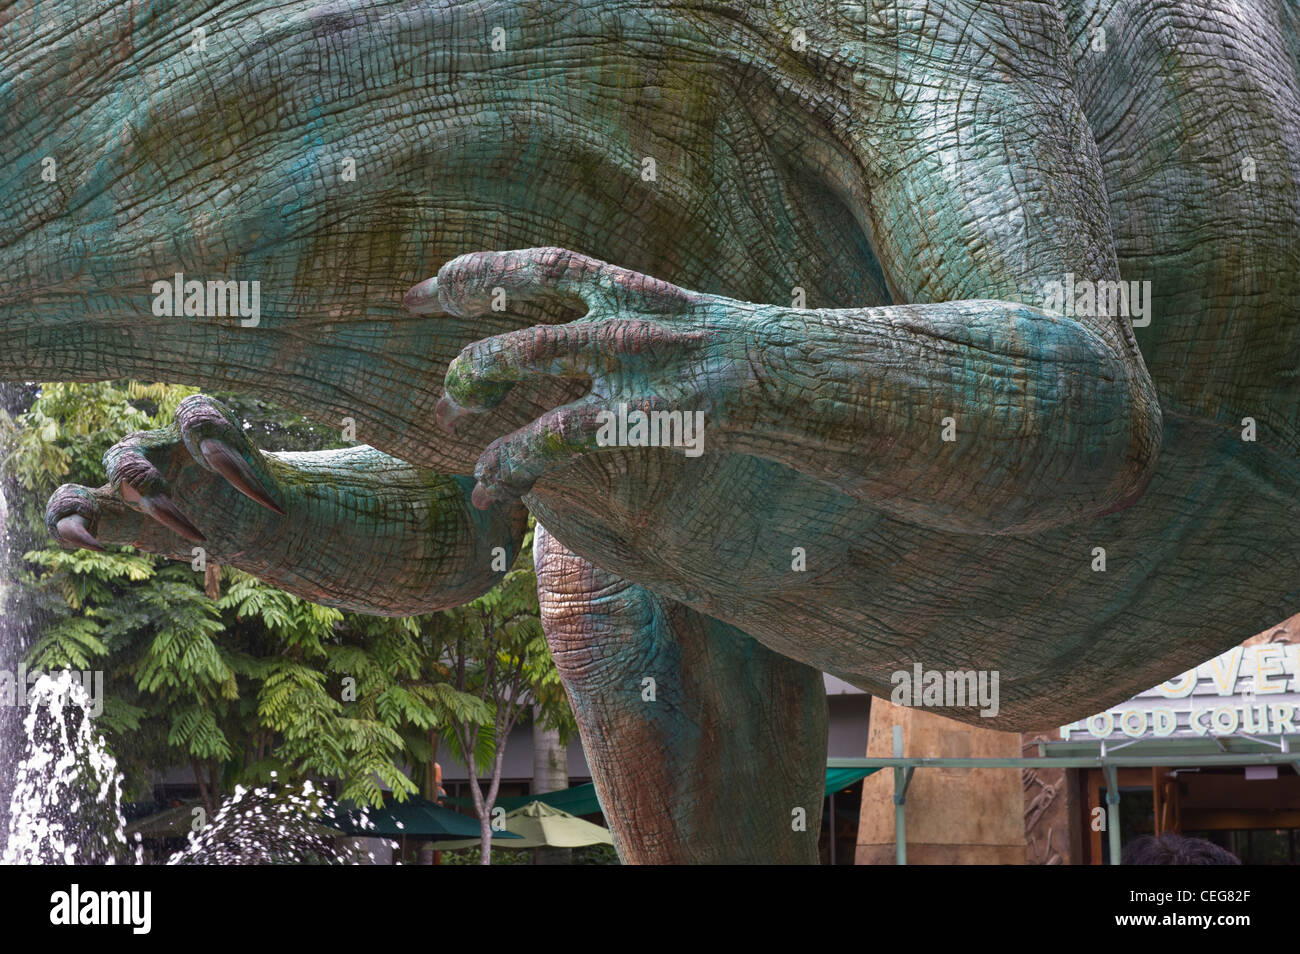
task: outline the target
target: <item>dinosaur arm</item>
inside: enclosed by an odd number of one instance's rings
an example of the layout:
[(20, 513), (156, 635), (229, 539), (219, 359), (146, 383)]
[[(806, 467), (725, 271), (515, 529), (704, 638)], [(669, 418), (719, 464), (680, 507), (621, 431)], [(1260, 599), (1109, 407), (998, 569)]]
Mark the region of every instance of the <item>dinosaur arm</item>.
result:
[[(1071, 285), (1114, 288), (1120, 279), (1098, 151), (1074, 88), (1072, 53), (1058, 10), (1051, 4), (960, 1), (929, 18), (898, 11), (850, 47), (861, 68), (848, 89), (855, 119), (841, 134), (860, 174), (843, 178), (889, 284), (894, 307), (807, 314), (782, 312), (761, 322), (766, 414), (784, 409), (788, 432), (775, 434), (786, 450), (773, 454), (761, 436), (752, 450), (830, 480), (910, 519), (947, 529), (1028, 531), (1125, 507), (1139, 497), (1154, 468), (1161, 432), (1160, 404), (1128, 321), (1115, 300), (1065, 308)], [(925, 76), (925, 83), (899, 92), (901, 76)], [(1061, 294), (1050, 306), (1070, 316), (1042, 311), (1054, 288)]]
[[(804, 156), (853, 207), (885, 276), (891, 303), (883, 307), (800, 310), (699, 294), (554, 248), (461, 257), (410, 294), (407, 304), (465, 315), (488, 312), (487, 288), (499, 287), (515, 298), (565, 297), (588, 307), (583, 320), (561, 327), (527, 329), (473, 344), (449, 367), (444, 422), (494, 405), (510, 384), (536, 374), (591, 378), (592, 394), (489, 446), (479, 461), (480, 502), (526, 491), (542, 474), (609, 445), (598, 438), (601, 415), (622, 403), (648, 411), (703, 410), (707, 417), (705, 448), (763, 456), (825, 480), (909, 521), (958, 532), (1030, 532), (1123, 507), (1137, 499), (1153, 471), (1161, 430), (1160, 406), (1127, 319), (1112, 308), (1042, 310), (1054, 282), (1118, 283), (1118, 269), (1097, 150), (1076, 94), (1060, 16), (1049, 4), (957, 2), (936, 17), (903, 16), (851, 38), (816, 37), (855, 67), (844, 93), (852, 108)], [(830, 139), (844, 162), (825, 162)]]
[(1123, 507), (1141, 493), (1154, 462), (1159, 438), (1159, 406), (1140, 372), (1085, 325), (1029, 306), (994, 300), (965, 301), (846, 310), (753, 309), (743, 338), (753, 383), (729, 392), (736, 397), (722, 406), (719, 448), (771, 459), (827, 481), (904, 519), (948, 530), (974, 532), (1029, 531)]
[[(1115, 289), (1119, 275), (1097, 147), (1076, 94), (1067, 32), (1054, 5), (958, 0), (938, 10), (905, 4), (862, 29), (839, 33), (836, 47), (856, 68), (845, 88), (852, 119), (835, 132), (852, 165), (823, 171), (854, 206), (897, 304), (881, 308), (810, 311), (759, 308), (746, 349), (760, 397), (734, 419), (737, 448), (812, 473), (909, 520), (949, 530), (1026, 532), (1124, 507), (1140, 495), (1153, 470), (1162, 432), (1159, 401), (1126, 316), (1115, 313), (1114, 301), (1067, 309), (1063, 300), (1072, 281)], [(1070, 316), (1042, 310), (1054, 287), (1062, 294), (1052, 305)]]
[(47, 506), (47, 523), (56, 540), (66, 546), (132, 545), (169, 558), (192, 561), (200, 547), (206, 560), (238, 567), (280, 588), (322, 604), (378, 615), (407, 615), (451, 607), (475, 598), (498, 581), (518, 553), (526, 517), (519, 504), (479, 511), (470, 504), (468, 478), (437, 475), (365, 446), (309, 453), (267, 454), (250, 445), (234, 417), (210, 397), (194, 396), (178, 407), (176, 422), (163, 429), (131, 435), (105, 454), (109, 483), (98, 489), (64, 484)]
[[(447, 264), (435, 283), (440, 306), (456, 313), (483, 307), (477, 288), (505, 287), (515, 296), (573, 295), (589, 304), (588, 316), (570, 324), (526, 329), (471, 344), (450, 366), (438, 419), (454, 429), (463, 415), (495, 407), (517, 381), (548, 375), (591, 379), (591, 393), (490, 444), (478, 462), (474, 501), (483, 505), (528, 492), (536, 481), (586, 455), (637, 446), (630, 414), (639, 411), (651, 418), (646, 433), (673, 436), (670, 414), (704, 415), (703, 439), (697, 450), (752, 454), (806, 472), (912, 522), (958, 532), (1026, 532), (1117, 509), (1137, 498), (1149, 476), (1159, 442), (1160, 410), (1144, 369), (1085, 323), (1013, 301), (978, 300), (838, 310), (800, 310), (741, 302), (692, 292), (563, 250), (534, 249), (466, 256)], [(627, 421), (626, 433), (611, 441), (613, 418)]]

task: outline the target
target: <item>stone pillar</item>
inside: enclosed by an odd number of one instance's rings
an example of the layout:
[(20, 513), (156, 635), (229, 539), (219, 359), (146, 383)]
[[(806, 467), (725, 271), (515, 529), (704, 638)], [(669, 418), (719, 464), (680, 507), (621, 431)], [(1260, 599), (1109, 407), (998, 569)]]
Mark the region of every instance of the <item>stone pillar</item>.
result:
[[(906, 798), (907, 864), (1024, 864), (1026, 860), (1022, 772), (1012, 769), (969, 769), (925, 768), (915, 770)], [(921, 709), (895, 706), (885, 699), (872, 698), (867, 757), (893, 756), (893, 728), (902, 726), (904, 755), (922, 757), (986, 758), (1020, 758), (1020, 735), (962, 724)], [(856, 864), (894, 864), (895, 856), (894, 772), (886, 768), (864, 780), (856, 858)]]

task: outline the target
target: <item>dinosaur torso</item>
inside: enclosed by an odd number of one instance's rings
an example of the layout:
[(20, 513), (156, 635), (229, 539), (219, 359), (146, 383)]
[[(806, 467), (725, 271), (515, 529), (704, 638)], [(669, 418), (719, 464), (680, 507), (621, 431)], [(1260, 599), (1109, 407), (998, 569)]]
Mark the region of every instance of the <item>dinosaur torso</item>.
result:
[[(51, 72), (45, 101), (9, 105), (34, 144), (12, 148), (30, 169), (51, 140), (87, 144), (65, 160), (69, 193), (28, 203), (4, 239), (6, 257), (26, 264), (3, 290), (29, 303), (9, 328), (12, 353), (59, 353), (59, 365), (12, 359), (13, 370), (87, 379), (137, 373), (254, 392), (327, 423), (355, 418), (358, 439), (400, 459), (449, 474), (470, 474), (487, 441), (582, 393), (580, 383), (551, 381), (522, 388), (498, 409), (448, 437), (433, 420), (446, 366), (467, 344), (502, 332), (576, 317), (560, 307), (529, 305), (474, 319), (404, 313), (399, 293), (464, 251), (554, 246), (572, 249), (688, 288), (749, 302), (827, 309), (926, 301), (927, 277), (946, 250), (918, 247), (907, 276), (883, 267), (869, 171), (857, 150), (875, 134), (854, 105), (855, 88), (914, 97), (915, 78), (867, 61), (856, 32), (870, 30), (876, 6), (810, 3), (780, 14), (748, 4), (700, 11), (693, 4), (452, 4), (381, 7), (251, 7), (212, 35), (213, 56), (168, 52), (165, 32), (115, 23), (135, 57), (91, 110), (47, 121), (39, 107), (82, 92), (101, 55), (88, 40), (76, 70)], [(1300, 603), (1300, 557), (1293, 538), (1300, 497), (1300, 262), (1300, 122), (1294, 9), (1280, 0), (1245, 3), (1254, 41), (1238, 43), (1222, 5), (1132, 2), (1059, 4), (1081, 103), (1098, 146), (1121, 277), (1150, 284), (1150, 324), (1135, 331), (1165, 412), (1163, 442), (1154, 476), (1137, 504), (1105, 517), (1032, 533), (966, 533), (913, 524), (804, 473), (755, 456), (708, 452), (695, 459), (664, 449), (596, 454), (539, 481), (524, 501), (557, 541), (598, 567), (745, 631), (773, 650), (887, 696), (890, 673), (922, 659), (928, 667), (1000, 670), (1003, 728), (1041, 728), (1089, 714), (1194, 664), (1283, 618)], [(179, 269), (259, 275), (266, 289), (261, 333), (194, 326), (190, 356), (154, 356), (149, 341), (176, 328), (147, 314), (147, 278)], [(77, 355), (49, 346), (34, 322), (55, 322), (86, 295), (121, 325), (85, 328)], [(500, 19), (510, 56), (497, 56), (485, 40)], [(341, 159), (356, 160), (356, 180), (338, 179)], [(1242, 441), (1243, 417), (1256, 422), (1258, 440)], [(1091, 49), (1096, 30), (1106, 30), (1106, 52)], [(34, 275), (58, 278), (36, 294)], [(1072, 693), (1051, 691), (1068, 673)], [(807, 48), (790, 43), (805, 25)]]
[[(890, 674), (924, 658), (933, 669), (992, 668), (1002, 673), (1002, 725), (1039, 728), (1078, 718), (1081, 694), (1098, 710), (1199, 662), (1285, 617), (1297, 603), (1300, 559), (1291, 529), (1300, 510), (1300, 314), (1295, 303), (1300, 284), (1300, 109), (1291, 37), (1269, 31), (1265, 53), (1245, 49), (1203, 17), (1163, 5), (1128, 3), (1070, 12), (1071, 47), (1079, 50), (1080, 91), (1101, 152), (1122, 277), (1151, 283), (1151, 324), (1136, 331), (1166, 412), (1158, 473), (1137, 506), (1099, 520), (1026, 536), (944, 533), (903, 523), (792, 470), (755, 458), (684, 459), (665, 451), (586, 461), (535, 489), (527, 503), (558, 539), (603, 567), (740, 627), (776, 650), (887, 696)], [(839, 248), (831, 261), (811, 241), (796, 249), (788, 277), (775, 269), (766, 288), (729, 263), (709, 275), (665, 273), (680, 284), (753, 300), (782, 302), (807, 269), (875, 275), (869, 237), (856, 257)], [(845, 209), (830, 196), (812, 203), (791, 196), (784, 209), (800, 235), (846, 234)], [(866, 279), (849, 291), (807, 280), (812, 305), (840, 307), (873, 303), (879, 287)], [(834, 154), (832, 140), (773, 161), (796, 187), (817, 155)], [(1198, 80), (1214, 69), (1254, 91), (1249, 112), (1227, 107), (1225, 87)], [(1265, 448), (1241, 440), (1246, 416), (1269, 430)], [(748, 195), (746, 170), (738, 167), (718, 177)], [(1069, 699), (1047, 691), (1067, 677), (1083, 687)], [(1089, 50), (1097, 28), (1110, 33), (1108, 53)], [(807, 553), (807, 571), (790, 573), (797, 547)], [(1207, 31), (1216, 40), (1194, 57), (1188, 52)], [(1178, 647), (1157, 659), (1149, 649), (1172, 639)], [(1245, 157), (1255, 159), (1255, 182), (1241, 177)], [(745, 116), (778, 107), (736, 103)], [(1094, 569), (1096, 547), (1106, 550), (1105, 572)], [(1276, 12), (1264, 4), (1258, 23)]]

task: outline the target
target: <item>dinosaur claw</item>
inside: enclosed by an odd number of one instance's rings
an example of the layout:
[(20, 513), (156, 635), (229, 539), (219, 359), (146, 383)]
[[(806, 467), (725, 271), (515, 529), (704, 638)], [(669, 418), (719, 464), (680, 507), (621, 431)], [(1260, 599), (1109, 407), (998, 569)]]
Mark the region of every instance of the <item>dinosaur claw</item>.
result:
[(85, 517), (80, 514), (72, 514), (60, 519), (56, 525), (60, 542), (70, 542), (81, 548), (102, 552), (106, 550), (90, 532)]
[(213, 438), (201, 440), (200, 449), (207, 463), (238, 490), (250, 499), (280, 515), (285, 515), (285, 512), (263, 487), (251, 468), (244, 459), (225, 444)]
[(164, 494), (142, 495), (138, 502), (142, 510), (149, 516), (191, 542), (201, 543), (207, 540), (200, 530), (191, 523), (168, 496)]
[(487, 510), (499, 501), (496, 494), (481, 483), (476, 483), (471, 495), (471, 501), (474, 507), (479, 510)]
[(407, 291), (403, 299), (404, 306), (410, 311), (417, 314), (423, 314), (439, 312), (443, 310), (439, 302), (437, 287), (437, 278), (433, 277), (417, 284)]
[(478, 482), (473, 489), (471, 495), (471, 502), (476, 509), (487, 510), (496, 505), (529, 492), (531, 485), (527, 488), (521, 488), (513, 485), (489, 484)]
[(444, 394), (440, 399), (435, 408), (435, 419), (438, 426), (448, 433), (455, 435), (457, 423), (465, 412), (457, 403)]

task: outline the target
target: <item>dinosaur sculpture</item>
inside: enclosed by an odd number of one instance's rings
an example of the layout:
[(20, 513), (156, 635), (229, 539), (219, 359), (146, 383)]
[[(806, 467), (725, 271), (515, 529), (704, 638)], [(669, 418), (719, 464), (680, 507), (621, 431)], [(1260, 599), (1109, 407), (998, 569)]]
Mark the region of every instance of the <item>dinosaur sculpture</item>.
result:
[[(544, 621), (624, 861), (815, 861), (825, 742), (824, 670), (886, 697), (894, 670), (998, 670), (1000, 729), (1044, 728), (1087, 715), (1205, 659), (1300, 607), (1300, 464), (1300, 90), (1300, 11), (1288, 0), (927, 0), (755, 3), (406, 0), (1, 3), (0, 377), (24, 380), (142, 378), (251, 392), (330, 425), (352, 418), (360, 448), (316, 454), (266, 454), (209, 398), (191, 397), (168, 430), (132, 436), (109, 452), (105, 488), (62, 487), (49, 503), (49, 528), (66, 547), (127, 543), (185, 558), (200, 538), (213, 556), (323, 603), (377, 613), (411, 613), (463, 602), (493, 584), (496, 547), (514, 555), (527, 507), (539, 520), (536, 553)], [(606, 412), (704, 412), (703, 454), (608, 439)], [(257, 281), (258, 314), (220, 307), (223, 290), (222, 282)], [(938, 710), (977, 723), (975, 708)]]

